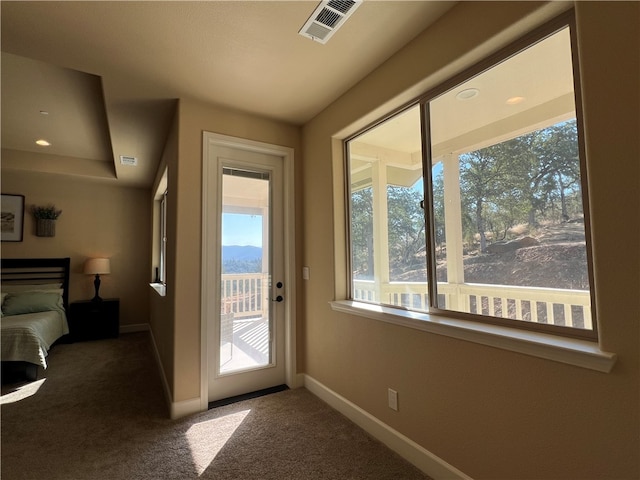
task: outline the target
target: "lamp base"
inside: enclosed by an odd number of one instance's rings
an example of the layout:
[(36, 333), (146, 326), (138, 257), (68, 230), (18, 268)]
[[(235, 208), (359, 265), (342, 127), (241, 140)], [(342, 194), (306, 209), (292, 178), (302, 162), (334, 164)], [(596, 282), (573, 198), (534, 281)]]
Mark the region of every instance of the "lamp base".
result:
[(92, 300), (94, 302), (100, 302), (103, 300), (102, 299), (99, 295), (99, 289), (101, 281), (100, 280), (99, 274), (96, 274), (95, 277), (94, 281), (95, 295)]

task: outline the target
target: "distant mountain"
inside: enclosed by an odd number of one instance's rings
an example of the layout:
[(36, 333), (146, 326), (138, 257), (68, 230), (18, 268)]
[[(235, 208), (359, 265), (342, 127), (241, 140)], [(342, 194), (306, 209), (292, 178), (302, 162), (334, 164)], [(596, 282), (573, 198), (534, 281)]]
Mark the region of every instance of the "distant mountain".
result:
[(234, 260), (237, 261), (248, 261), (257, 260), (262, 258), (262, 247), (230, 245), (229, 246), (222, 246), (222, 261), (223, 263)]

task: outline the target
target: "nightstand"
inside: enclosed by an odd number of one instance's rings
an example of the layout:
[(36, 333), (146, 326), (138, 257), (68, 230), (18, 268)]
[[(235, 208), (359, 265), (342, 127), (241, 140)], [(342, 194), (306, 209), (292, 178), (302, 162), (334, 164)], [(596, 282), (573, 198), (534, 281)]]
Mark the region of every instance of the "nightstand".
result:
[(78, 341), (93, 340), (118, 337), (119, 331), (119, 299), (103, 299), (102, 301), (96, 302), (90, 300), (84, 301), (78, 301), (70, 303), (70, 310), (68, 318), (71, 341)]

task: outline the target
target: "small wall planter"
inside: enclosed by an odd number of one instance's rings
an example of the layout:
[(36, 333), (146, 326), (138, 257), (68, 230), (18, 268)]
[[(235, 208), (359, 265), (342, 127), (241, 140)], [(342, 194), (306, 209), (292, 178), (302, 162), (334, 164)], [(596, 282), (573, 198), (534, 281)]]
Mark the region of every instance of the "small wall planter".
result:
[(55, 224), (56, 220), (62, 212), (62, 210), (57, 210), (54, 205), (40, 206), (32, 205), (30, 209), (36, 222), (36, 236), (43, 237), (55, 237)]
[(36, 236), (43, 237), (55, 237), (55, 233), (56, 221), (55, 219), (36, 219)]

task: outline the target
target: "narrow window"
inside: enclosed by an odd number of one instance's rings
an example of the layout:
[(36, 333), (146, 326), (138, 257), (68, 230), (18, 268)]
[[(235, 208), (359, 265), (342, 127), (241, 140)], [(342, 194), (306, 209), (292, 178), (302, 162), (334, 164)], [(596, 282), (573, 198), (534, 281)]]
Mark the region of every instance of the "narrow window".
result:
[(160, 247), (159, 268), (157, 280), (166, 286), (166, 266), (167, 244), (167, 191), (165, 190), (160, 200), (160, 231), (159, 235), (160, 241)]
[(165, 169), (157, 187), (154, 197), (153, 220), (153, 263), (152, 284), (157, 291), (164, 296), (167, 280), (167, 243), (168, 239), (167, 230), (168, 202), (168, 170)]

